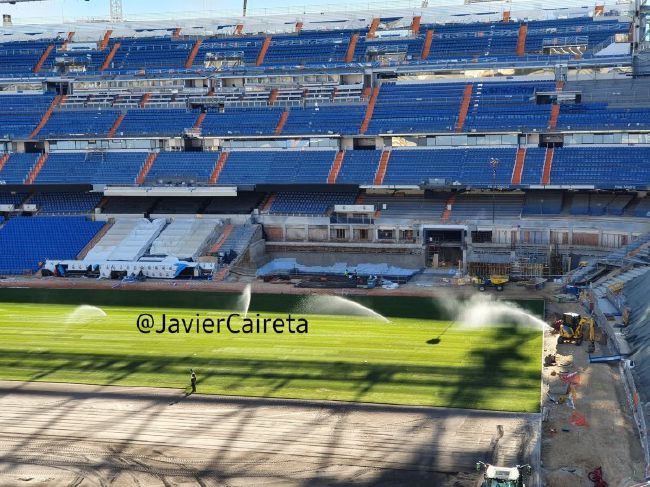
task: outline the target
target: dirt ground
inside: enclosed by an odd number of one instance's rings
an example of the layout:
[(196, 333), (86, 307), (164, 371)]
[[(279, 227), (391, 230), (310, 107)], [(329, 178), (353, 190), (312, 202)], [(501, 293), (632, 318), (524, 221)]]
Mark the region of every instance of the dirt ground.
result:
[[(86, 289), (143, 290), (179, 291), (184, 292), (200, 291), (205, 292), (241, 292), (248, 283), (253, 293), (280, 294), (296, 294), (309, 295), (314, 293), (336, 295), (408, 296), (421, 297), (429, 297), (451, 293), (460, 296), (468, 296), (476, 292), (473, 286), (455, 287), (438, 287), (432, 286), (424, 287), (408, 283), (396, 289), (356, 289), (352, 288), (338, 289), (326, 289), (298, 288), (285, 282), (267, 283), (255, 278), (230, 276), (227, 281), (209, 281), (201, 280), (183, 281), (160, 279), (150, 279), (143, 282), (125, 283), (120, 281), (79, 278), (37, 277), (12, 277), (0, 279), (0, 288), (18, 288)], [(550, 285), (539, 291), (532, 291), (513, 283), (506, 287), (504, 291), (498, 294), (499, 298), (522, 299), (546, 299), (556, 290), (556, 286)]]
[(507, 463), (527, 462), (539, 441), (539, 415), (314, 401), (297, 401), (197, 395), (186, 396), (177, 390), (0, 381), (0, 485), (5, 486), (194, 486), (271, 486), (318, 485), (475, 487), (479, 481), (473, 466), (478, 458)]
[[(617, 364), (589, 364), (586, 341), (579, 347), (569, 343), (557, 345), (557, 337), (550, 328), (545, 331), (544, 355), (555, 354), (558, 365), (543, 368), (543, 405), (548, 411), (548, 420), (543, 422), (542, 459), (545, 484), (550, 487), (592, 487), (593, 483), (587, 478), (588, 473), (598, 466), (602, 466), (603, 478), (612, 487), (626, 487), (636, 485), (643, 480), (645, 462), (633, 417), (627, 403)], [(559, 379), (560, 372), (578, 372), (580, 383), (575, 385), (575, 410), (566, 404), (555, 404), (548, 399), (547, 392), (556, 393), (568, 385)], [(570, 311), (585, 312), (576, 304), (551, 304), (548, 309), (549, 313)], [(607, 354), (607, 350), (601, 335), (597, 333), (595, 356)], [(578, 424), (583, 416), (587, 425), (579, 426), (571, 423), (571, 416), (574, 412), (581, 416), (573, 416)]]

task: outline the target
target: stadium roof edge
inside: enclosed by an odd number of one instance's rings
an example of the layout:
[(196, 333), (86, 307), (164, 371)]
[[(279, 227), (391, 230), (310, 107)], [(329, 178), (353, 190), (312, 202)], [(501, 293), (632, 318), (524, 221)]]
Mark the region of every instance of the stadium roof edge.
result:
[[(367, 28), (374, 17), (379, 14), (397, 19), (390, 22), (392, 28), (409, 28), (414, 15), (420, 16), (422, 24), (447, 23), (462, 23), (500, 21), (504, 11), (509, 11), (511, 20), (545, 20), (584, 16), (593, 16), (594, 4), (586, 6), (581, 0), (522, 0), (513, 5), (512, 1), (504, 1), (464, 5), (461, 0), (447, 0), (446, 4), (420, 8), (376, 8), (372, 10), (347, 11), (343, 12), (329, 11), (313, 13), (299, 13), (269, 16), (225, 17), (215, 12), (213, 17), (205, 17), (212, 12), (203, 12), (201, 17), (180, 19), (178, 13), (169, 13), (168, 18), (136, 20), (114, 23), (107, 20), (75, 20), (59, 23), (47, 23), (45, 19), (38, 19), (33, 23), (18, 23), (0, 28), (0, 42), (60, 38), (64, 38), (70, 30), (75, 32), (75, 42), (96, 41), (108, 30), (112, 30), (115, 37), (144, 37), (171, 35), (174, 29), (180, 27), (183, 34), (189, 36), (234, 35), (237, 25), (243, 25), (242, 34), (252, 35), (264, 33), (285, 34), (294, 32), (296, 21), (302, 21), (304, 30), (334, 30)], [(603, 2), (608, 16), (599, 18), (612, 18), (613, 13), (625, 17), (630, 9), (629, 4), (619, 4), (615, 2)]]

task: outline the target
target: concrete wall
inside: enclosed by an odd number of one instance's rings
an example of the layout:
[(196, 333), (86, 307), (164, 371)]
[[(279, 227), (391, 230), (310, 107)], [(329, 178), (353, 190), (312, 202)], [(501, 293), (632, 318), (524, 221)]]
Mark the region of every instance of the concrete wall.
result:
[(276, 252), (267, 247), (266, 260), (271, 260), (277, 258), (295, 258), (300, 264), (307, 265), (317, 265), (328, 266), (336, 263), (343, 262), (353, 265), (365, 263), (385, 263), (406, 268), (421, 268), (425, 266), (425, 255), (423, 251), (419, 254), (396, 254), (344, 252), (332, 249), (330, 252)]

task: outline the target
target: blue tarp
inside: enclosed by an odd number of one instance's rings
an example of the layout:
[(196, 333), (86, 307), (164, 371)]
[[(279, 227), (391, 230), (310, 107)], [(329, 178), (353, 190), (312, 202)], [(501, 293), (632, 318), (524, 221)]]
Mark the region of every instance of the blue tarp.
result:
[(376, 275), (377, 276), (410, 278), (420, 270), (416, 269), (409, 269), (392, 266), (384, 263), (380, 264), (372, 264), (368, 263), (364, 264), (350, 265), (346, 263), (337, 263), (331, 266), (309, 266), (298, 264), (295, 258), (280, 258), (272, 261), (261, 267), (257, 272), (257, 276), (261, 277), (275, 275), (301, 274), (318, 275), (344, 275), (346, 271), (353, 274), (356, 270), (357, 275), (362, 276)]

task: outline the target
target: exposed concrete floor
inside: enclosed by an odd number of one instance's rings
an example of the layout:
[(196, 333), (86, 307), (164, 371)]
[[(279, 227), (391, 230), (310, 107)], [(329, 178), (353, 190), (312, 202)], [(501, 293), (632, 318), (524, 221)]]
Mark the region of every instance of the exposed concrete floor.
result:
[(296, 401), (196, 395), (185, 397), (177, 390), (0, 381), (0, 485), (75, 485), (209, 486), (373, 485), (477, 486), (478, 478), (473, 466), (478, 459), (507, 464), (533, 461), (539, 448), (539, 414), (526, 414), (311, 401)]
[[(588, 473), (598, 466), (602, 467), (604, 480), (612, 487), (625, 487), (638, 485), (643, 481), (645, 464), (643, 453), (634, 420), (626, 399), (618, 364), (590, 364), (586, 341), (578, 347), (570, 343), (557, 345), (557, 336), (549, 326), (544, 335), (544, 355), (555, 354), (558, 365), (543, 368), (543, 403), (548, 412), (548, 420), (543, 423), (542, 459), (544, 468), (543, 477), (546, 485), (550, 487), (592, 487), (593, 483), (588, 480)], [(565, 404), (555, 404), (548, 400), (545, 391), (566, 389), (566, 385), (558, 379), (561, 372), (579, 372), (580, 384), (575, 387), (575, 410)], [(559, 304), (550, 302), (548, 310), (549, 315), (570, 311), (586, 313), (578, 303)], [(577, 426), (571, 423), (571, 415), (574, 411), (586, 419), (586, 426)], [(609, 354), (603, 340), (597, 341), (594, 356)]]

